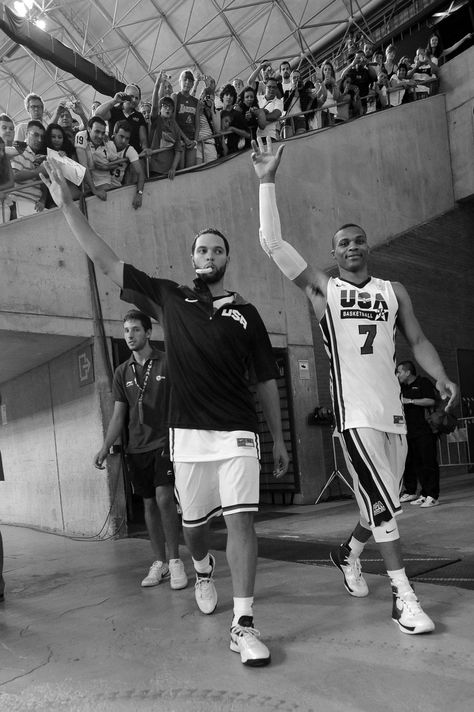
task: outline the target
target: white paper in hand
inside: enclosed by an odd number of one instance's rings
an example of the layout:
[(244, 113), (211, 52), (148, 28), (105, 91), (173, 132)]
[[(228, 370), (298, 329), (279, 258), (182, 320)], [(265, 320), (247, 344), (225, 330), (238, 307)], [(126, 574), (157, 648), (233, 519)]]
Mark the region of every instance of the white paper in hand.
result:
[(60, 153), (47, 147), (47, 155), (48, 159), (52, 158), (60, 169), (65, 179), (68, 180), (78, 186), (82, 183), (86, 170), (84, 166), (73, 160), (65, 156), (61, 156)]

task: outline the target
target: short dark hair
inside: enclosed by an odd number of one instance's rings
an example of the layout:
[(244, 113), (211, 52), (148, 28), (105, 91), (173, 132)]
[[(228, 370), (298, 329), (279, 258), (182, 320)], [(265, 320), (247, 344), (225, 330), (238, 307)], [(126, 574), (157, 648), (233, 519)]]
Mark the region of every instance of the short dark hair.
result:
[(87, 125), (89, 129), (92, 129), (93, 123), (98, 123), (104, 126), (105, 127), (107, 126), (105, 121), (102, 117), (95, 115), (94, 115), (88, 120)]
[(362, 231), (365, 236), (367, 237), (365, 230), (359, 225), (354, 223), (345, 223), (337, 229), (334, 233), (332, 239), (332, 244), (334, 249), (336, 235), (342, 230), (348, 228), (352, 228), (350, 227), (356, 228)]
[(174, 100), (169, 96), (165, 96), (161, 98), (159, 102), (159, 107), (161, 108), (164, 104), (168, 104), (174, 108), (175, 104)]
[(41, 122), (37, 120), (30, 120), (27, 124), (27, 132), (32, 128), (34, 127), (42, 129), (44, 133), (45, 132), (45, 128)]
[(132, 309), (128, 311), (125, 315), (123, 319), (123, 323), (134, 320), (135, 321), (139, 321), (142, 325), (145, 331), (152, 331), (152, 323), (150, 317), (142, 312), (141, 311)]
[(409, 360), (406, 360), (399, 363), (398, 364), (397, 368), (398, 368), (402, 367), (404, 370), (409, 371), (412, 375), (416, 376), (417, 372), (416, 367), (413, 361)]
[(228, 94), (232, 95), (233, 99), (233, 103), (235, 103), (237, 99), (237, 93), (235, 87), (231, 84), (226, 84), (223, 88), (219, 96), (221, 101), (223, 101), (223, 99), (224, 95)]
[(200, 230), (194, 237), (191, 249), (191, 253), (193, 256), (195, 249), (196, 243), (199, 237), (205, 234), (211, 234), (219, 236), (223, 241), (225, 246), (226, 254), (227, 256), (230, 250), (229, 243), (227, 239), (218, 229), (212, 227), (208, 227)]
[(127, 120), (120, 120), (115, 123), (113, 133), (116, 134), (121, 129), (130, 134), (132, 133), (132, 128), (130, 124)]

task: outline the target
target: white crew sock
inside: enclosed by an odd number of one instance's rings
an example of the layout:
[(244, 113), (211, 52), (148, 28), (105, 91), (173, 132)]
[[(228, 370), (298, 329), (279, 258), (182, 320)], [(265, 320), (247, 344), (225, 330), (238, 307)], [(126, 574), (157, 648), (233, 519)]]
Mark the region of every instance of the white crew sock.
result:
[(253, 618), (253, 608), (254, 596), (250, 597), (233, 597), (233, 612), (234, 614), (232, 622), (232, 626), (237, 624), (241, 616), (249, 616)]
[(193, 558), (193, 564), (195, 569), (197, 573), (202, 574), (207, 574), (211, 573), (212, 566), (211, 568), (209, 553), (201, 560), (197, 560)]

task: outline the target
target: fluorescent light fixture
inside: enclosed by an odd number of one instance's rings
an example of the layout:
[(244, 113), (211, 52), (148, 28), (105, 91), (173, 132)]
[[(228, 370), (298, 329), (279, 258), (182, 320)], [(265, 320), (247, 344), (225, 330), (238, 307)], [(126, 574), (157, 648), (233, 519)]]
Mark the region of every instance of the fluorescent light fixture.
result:
[(37, 19), (34, 24), (40, 29), (44, 31), (46, 27), (46, 23), (44, 19)]

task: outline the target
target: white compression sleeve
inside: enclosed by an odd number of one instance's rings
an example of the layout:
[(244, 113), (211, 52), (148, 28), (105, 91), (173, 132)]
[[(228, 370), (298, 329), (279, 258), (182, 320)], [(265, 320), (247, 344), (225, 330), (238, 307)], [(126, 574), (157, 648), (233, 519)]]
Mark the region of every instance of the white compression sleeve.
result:
[(280, 221), (276, 202), (275, 187), (274, 183), (260, 183), (259, 197), (260, 231), (259, 230), (260, 242), (262, 247), (268, 255), (270, 255), (282, 272), (292, 281), (301, 274), (307, 267), (307, 263), (297, 251), (288, 243), (282, 239)]

